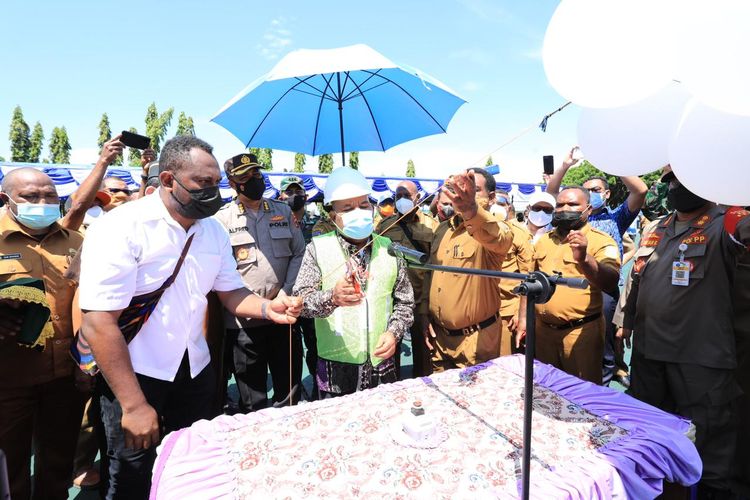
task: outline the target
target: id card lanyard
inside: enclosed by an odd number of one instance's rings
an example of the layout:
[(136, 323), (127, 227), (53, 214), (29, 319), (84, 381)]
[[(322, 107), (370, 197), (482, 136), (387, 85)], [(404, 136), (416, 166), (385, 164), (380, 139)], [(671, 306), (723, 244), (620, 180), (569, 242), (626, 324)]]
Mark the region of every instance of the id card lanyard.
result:
[(679, 260), (674, 261), (672, 267), (672, 285), (677, 286), (689, 286), (690, 267), (689, 263), (685, 262), (685, 256), (684, 252), (688, 249), (686, 243), (681, 243), (678, 248), (679, 251), (678, 256)]

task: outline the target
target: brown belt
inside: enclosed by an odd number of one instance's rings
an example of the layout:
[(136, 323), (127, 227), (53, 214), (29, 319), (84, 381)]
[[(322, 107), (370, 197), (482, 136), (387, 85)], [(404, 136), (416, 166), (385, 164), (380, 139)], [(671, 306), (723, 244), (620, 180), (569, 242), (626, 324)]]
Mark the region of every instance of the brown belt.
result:
[(480, 322), (461, 329), (449, 330), (451, 329), (444, 328), (444, 330), (448, 336), (465, 336), (470, 335), (481, 330), (490, 326), (496, 322), (499, 316), (499, 313), (496, 314), (487, 319)]
[(559, 330), (565, 330), (574, 328), (585, 324), (593, 321), (601, 317), (601, 313), (597, 313), (592, 315), (577, 319), (564, 324), (553, 324), (542, 322), (547, 326), (554, 329)]

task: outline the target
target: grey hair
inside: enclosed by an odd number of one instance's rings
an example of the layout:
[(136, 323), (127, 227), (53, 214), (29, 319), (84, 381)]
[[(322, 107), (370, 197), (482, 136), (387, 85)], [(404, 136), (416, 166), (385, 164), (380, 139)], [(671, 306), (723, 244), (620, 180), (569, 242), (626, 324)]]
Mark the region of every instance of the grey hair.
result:
[(183, 167), (191, 163), (190, 152), (193, 148), (201, 149), (207, 153), (213, 154), (213, 147), (206, 142), (194, 136), (176, 136), (166, 142), (159, 155), (159, 172), (169, 171), (174, 173), (178, 171)]

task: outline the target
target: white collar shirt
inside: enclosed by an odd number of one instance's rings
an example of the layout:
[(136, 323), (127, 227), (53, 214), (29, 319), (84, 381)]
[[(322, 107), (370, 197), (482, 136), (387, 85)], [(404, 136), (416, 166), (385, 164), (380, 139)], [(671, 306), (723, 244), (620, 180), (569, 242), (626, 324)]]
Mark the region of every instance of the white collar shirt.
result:
[(95, 311), (117, 311), (127, 307), (132, 298), (158, 289), (171, 275), (189, 235), (195, 235), (181, 269), (172, 285), (165, 290), (154, 311), (128, 346), (133, 369), (137, 373), (162, 380), (173, 381), (187, 349), (191, 376), (195, 377), (209, 364), (210, 356), (204, 333), (204, 325), (207, 307), (206, 295), (211, 291), (232, 291), (245, 286), (237, 270), (227, 231), (213, 218), (198, 220), (186, 231), (169, 214), (158, 192), (123, 205), (109, 212), (106, 218), (92, 225), (87, 232), (82, 249), (79, 299), (80, 309)]

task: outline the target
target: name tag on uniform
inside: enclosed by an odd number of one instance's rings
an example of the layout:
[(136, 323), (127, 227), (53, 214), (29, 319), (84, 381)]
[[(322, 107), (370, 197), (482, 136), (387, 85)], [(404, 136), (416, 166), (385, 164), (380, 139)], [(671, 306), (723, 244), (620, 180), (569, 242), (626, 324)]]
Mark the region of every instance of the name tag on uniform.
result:
[(672, 285), (679, 286), (689, 286), (690, 265), (689, 263), (682, 261), (674, 261), (672, 268)]

